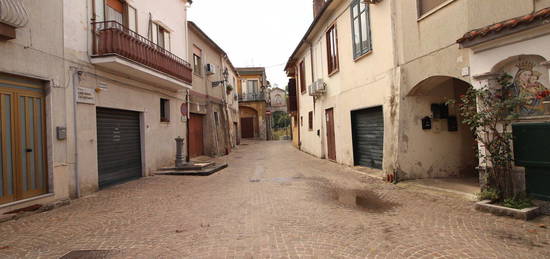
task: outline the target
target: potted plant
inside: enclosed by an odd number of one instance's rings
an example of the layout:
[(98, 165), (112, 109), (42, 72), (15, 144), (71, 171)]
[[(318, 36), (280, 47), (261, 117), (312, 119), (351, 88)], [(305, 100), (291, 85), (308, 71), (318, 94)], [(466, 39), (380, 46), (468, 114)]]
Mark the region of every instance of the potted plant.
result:
[(456, 100), (450, 100), (448, 104), (456, 104), (464, 123), (470, 127), (480, 147), (477, 151), (480, 163), (480, 173), (481, 191), (478, 197), (481, 201), (476, 204), (476, 209), (500, 215), (507, 215), (527, 220), (538, 215), (538, 210), (525, 193), (517, 191), (514, 187), (514, 159), (512, 147), (513, 139), (511, 125), (519, 118), (522, 106), (526, 105), (529, 101), (529, 97), (515, 91), (515, 85), (511, 82), (512, 76), (505, 74), (497, 78), (498, 86), (490, 88), (486, 86), (479, 89), (470, 88), (466, 94), (462, 95)]
[(228, 84), (226, 87), (226, 93), (229, 95), (232, 91), (234, 89), (232, 85)]

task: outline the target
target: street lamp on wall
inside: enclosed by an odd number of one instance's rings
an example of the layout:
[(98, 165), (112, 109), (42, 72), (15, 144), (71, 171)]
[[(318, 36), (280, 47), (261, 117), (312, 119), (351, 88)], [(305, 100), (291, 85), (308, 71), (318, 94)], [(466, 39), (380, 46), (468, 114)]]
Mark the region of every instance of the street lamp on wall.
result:
[(216, 81), (212, 82), (212, 87), (216, 87), (220, 85), (221, 84), (227, 83), (229, 74), (227, 68), (225, 68), (225, 69), (222, 75), (223, 75), (224, 79), (225, 80), (220, 81)]

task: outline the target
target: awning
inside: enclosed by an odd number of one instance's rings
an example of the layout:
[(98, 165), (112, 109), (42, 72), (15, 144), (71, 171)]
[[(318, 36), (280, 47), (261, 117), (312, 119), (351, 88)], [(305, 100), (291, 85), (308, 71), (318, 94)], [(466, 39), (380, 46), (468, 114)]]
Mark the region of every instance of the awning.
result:
[(0, 22), (17, 28), (25, 26), (28, 22), (28, 12), (23, 3), (22, 0), (0, 0)]

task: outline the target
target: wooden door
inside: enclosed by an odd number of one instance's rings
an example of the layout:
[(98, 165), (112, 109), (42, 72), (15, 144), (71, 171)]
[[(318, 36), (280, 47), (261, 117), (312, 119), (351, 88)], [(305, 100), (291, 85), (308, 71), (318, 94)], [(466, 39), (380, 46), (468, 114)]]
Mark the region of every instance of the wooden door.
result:
[(327, 143), (328, 159), (334, 161), (336, 161), (336, 151), (334, 121), (334, 112), (333, 108), (326, 110), (326, 115), (327, 137)]
[(41, 81), (0, 74), (0, 162), (0, 204), (7, 203), (40, 195), (47, 192), (48, 180), (46, 153), (44, 88)]
[(235, 137), (235, 141), (236, 145), (240, 145), (239, 137), (238, 124), (239, 123), (234, 122), (234, 127)]
[(254, 138), (254, 118), (241, 118), (241, 124), (242, 138)]
[(190, 158), (204, 155), (204, 131), (203, 133), (204, 127), (204, 116), (197, 114), (191, 114), (189, 124), (190, 122), (189, 129), (189, 148)]

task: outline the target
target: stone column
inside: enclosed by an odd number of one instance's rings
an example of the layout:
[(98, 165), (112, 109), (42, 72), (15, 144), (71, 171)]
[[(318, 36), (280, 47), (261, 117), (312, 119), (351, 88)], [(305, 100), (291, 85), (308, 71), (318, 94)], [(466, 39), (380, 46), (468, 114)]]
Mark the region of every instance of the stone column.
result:
[(185, 157), (183, 153), (184, 141), (185, 140), (181, 137), (179, 137), (175, 139), (176, 143), (176, 158), (175, 162), (176, 168), (182, 168), (185, 164)]

